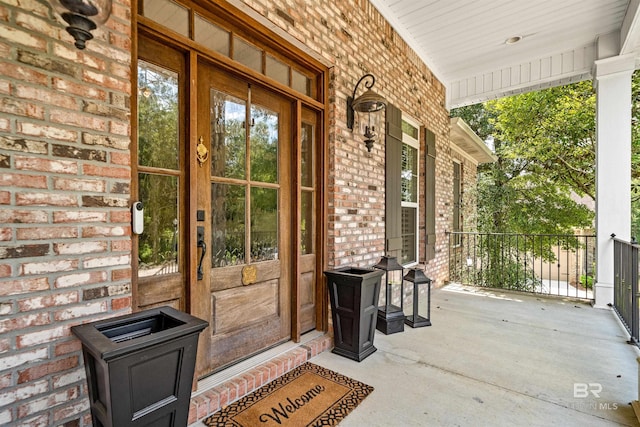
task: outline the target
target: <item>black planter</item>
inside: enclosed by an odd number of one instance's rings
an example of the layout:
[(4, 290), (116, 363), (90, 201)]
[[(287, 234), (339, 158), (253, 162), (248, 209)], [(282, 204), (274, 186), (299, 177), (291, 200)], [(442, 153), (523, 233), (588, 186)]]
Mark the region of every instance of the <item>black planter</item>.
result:
[(344, 267), (335, 270), (325, 271), (330, 297), (334, 334), (334, 348), (332, 352), (354, 360), (361, 361), (377, 350), (373, 345), (375, 333), (381, 277), (384, 272), (380, 270), (348, 267)]
[(207, 326), (207, 322), (169, 307), (163, 307), (110, 319), (72, 327), (72, 331), (81, 341), (89, 391), (90, 405), (94, 427), (159, 426), (182, 427), (187, 425), (189, 407), (199, 333)]

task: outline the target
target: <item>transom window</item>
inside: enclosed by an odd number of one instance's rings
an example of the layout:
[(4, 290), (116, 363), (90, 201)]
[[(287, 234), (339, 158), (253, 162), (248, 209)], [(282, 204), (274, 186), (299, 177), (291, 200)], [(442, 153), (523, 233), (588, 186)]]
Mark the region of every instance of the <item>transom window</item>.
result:
[[(194, 40), (206, 49), (225, 56), (244, 66), (260, 73), (273, 80), (307, 96), (316, 97), (317, 93), (313, 79), (295, 67), (269, 53), (263, 48), (240, 37), (232, 31), (214, 23), (205, 16), (182, 4), (178, 1), (170, 0), (143, 0), (140, 4), (140, 14), (145, 17), (171, 30), (180, 35)], [(189, 28), (192, 20), (194, 28)], [(191, 21), (190, 15), (194, 15)]]

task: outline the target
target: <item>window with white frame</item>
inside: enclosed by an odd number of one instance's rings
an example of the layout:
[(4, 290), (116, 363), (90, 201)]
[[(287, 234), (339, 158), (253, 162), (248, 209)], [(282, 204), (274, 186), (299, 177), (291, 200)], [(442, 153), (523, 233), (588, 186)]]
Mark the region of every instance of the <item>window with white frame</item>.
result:
[(419, 125), (412, 119), (403, 114), (402, 121), (402, 144), (401, 187), (401, 226), (402, 242), (401, 263), (406, 266), (418, 263), (419, 225), (418, 217), (419, 205), (419, 156), (420, 152), (419, 137)]

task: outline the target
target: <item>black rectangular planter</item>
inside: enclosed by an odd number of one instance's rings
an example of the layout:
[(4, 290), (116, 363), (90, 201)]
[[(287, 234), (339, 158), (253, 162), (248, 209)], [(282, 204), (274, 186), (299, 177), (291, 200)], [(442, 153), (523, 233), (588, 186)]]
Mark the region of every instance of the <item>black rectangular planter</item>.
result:
[(207, 322), (169, 307), (161, 307), (123, 316), (72, 327), (72, 331), (81, 341), (89, 391), (90, 405), (94, 427), (162, 426), (173, 427), (187, 426), (189, 407), (199, 333), (208, 326)]
[(335, 270), (325, 271), (330, 297), (334, 334), (334, 347), (333, 352), (354, 360), (361, 361), (377, 350), (373, 344), (375, 335), (381, 277), (385, 273), (381, 270), (348, 267), (344, 267)]

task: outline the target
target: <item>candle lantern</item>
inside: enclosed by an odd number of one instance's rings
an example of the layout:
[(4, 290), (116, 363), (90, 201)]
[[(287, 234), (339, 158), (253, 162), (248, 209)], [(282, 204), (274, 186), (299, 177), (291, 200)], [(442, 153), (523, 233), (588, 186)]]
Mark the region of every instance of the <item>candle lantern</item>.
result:
[[(408, 325), (414, 328), (427, 326), (431, 326), (430, 315), (430, 292), (432, 280), (426, 276), (422, 270), (418, 268), (411, 268), (408, 273), (404, 276), (404, 280), (413, 284), (413, 313), (410, 315), (405, 317), (404, 322)], [(420, 315), (419, 310), (420, 293), (419, 288), (425, 284), (427, 288), (427, 308), (425, 317)], [(403, 281), (402, 291), (404, 294), (404, 283)]]
[[(391, 334), (404, 331), (404, 314), (402, 308), (393, 304), (393, 286), (395, 280), (395, 284), (401, 284), (402, 280), (403, 267), (397, 261), (395, 257), (384, 255), (381, 260), (373, 267), (385, 271), (383, 282), (385, 285), (385, 305), (378, 308), (376, 329), (385, 334)], [(400, 300), (402, 305), (402, 294)]]

